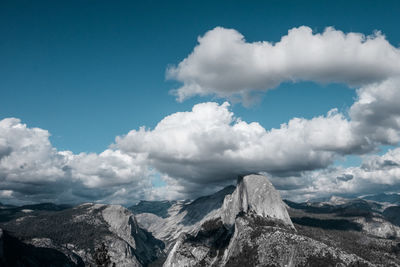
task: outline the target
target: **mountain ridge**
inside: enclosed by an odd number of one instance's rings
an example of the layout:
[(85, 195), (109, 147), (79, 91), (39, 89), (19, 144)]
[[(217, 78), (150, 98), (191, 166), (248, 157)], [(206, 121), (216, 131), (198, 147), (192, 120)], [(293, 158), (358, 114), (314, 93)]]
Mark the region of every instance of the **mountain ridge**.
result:
[(304, 266), (319, 266), (323, 263), (334, 266), (338, 265), (381, 266), (400, 266), (400, 228), (397, 221), (400, 206), (386, 202), (379, 202), (362, 198), (352, 199), (333, 197), (327, 201), (298, 203), (281, 199), (279, 193), (272, 185), (265, 176), (249, 175), (238, 179), (237, 185), (227, 187), (211, 195), (201, 197), (192, 201), (141, 201), (128, 209), (118, 205), (87, 203), (72, 207), (46, 203), (35, 205), (16, 207), (8, 207), (0, 209), (0, 229), (4, 229), (0, 238), (0, 267), (16, 259), (7, 248), (19, 248), (26, 253), (25, 262), (30, 261), (38, 265), (41, 260), (44, 262), (49, 259), (43, 256), (43, 249), (48, 249), (50, 256), (67, 266), (114, 266), (209, 266), (242, 266), (246, 264), (250, 266)]

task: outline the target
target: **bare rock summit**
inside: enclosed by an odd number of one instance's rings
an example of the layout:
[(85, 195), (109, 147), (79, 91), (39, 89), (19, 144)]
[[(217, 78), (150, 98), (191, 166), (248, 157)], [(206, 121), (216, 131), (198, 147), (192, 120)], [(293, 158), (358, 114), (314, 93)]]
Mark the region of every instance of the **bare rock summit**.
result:
[(248, 175), (243, 177), (239, 177), (236, 189), (232, 194), (225, 197), (221, 212), (222, 221), (225, 225), (232, 226), (235, 222), (237, 215), (242, 212), (247, 213), (252, 213), (267, 218), (280, 220), (286, 225), (294, 228), (293, 224), (287, 211), (285, 203), (282, 200), (279, 193), (265, 176), (259, 175)]

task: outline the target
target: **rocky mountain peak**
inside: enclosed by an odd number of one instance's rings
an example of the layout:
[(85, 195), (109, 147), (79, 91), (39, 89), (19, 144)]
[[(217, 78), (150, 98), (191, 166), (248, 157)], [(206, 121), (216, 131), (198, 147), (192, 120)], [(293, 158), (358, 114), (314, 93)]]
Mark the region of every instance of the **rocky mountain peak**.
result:
[(268, 178), (262, 175), (253, 175), (255, 174), (242, 177), (239, 177), (236, 189), (232, 194), (226, 196), (221, 211), (221, 215), (223, 223), (230, 226), (234, 224), (237, 215), (242, 212), (247, 213), (253, 213), (268, 218), (277, 219), (281, 221), (285, 224), (293, 228), (294, 228), (293, 224), (286, 209), (286, 207), (280, 196), (279, 192), (274, 187), (268, 179)]

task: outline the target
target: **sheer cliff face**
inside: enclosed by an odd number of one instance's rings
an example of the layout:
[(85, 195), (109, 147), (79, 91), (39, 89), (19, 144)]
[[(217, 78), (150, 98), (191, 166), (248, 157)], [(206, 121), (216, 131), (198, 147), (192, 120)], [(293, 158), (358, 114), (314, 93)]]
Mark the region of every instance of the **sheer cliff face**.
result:
[(236, 190), (230, 195), (226, 195), (221, 211), (221, 217), (224, 224), (231, 226), (235, 223), (235, 219), (239, 213), (243, 212), (246, 213), (253, 213), (263, 217), (275, 219), (282, 221), (284, 224), (294, 228), (294, 227), (287, 211), (285, 204), (282, 200), (279, 193), (265, 176), (259, 175), (249, 175), (244, 177), (239, 178)]
[(238, 180), (237, 187), (233, 193), (225, 196), (224, 202), (217, 215), (201, 223), (197, 229), (188, 233), (182, 233), (165, 261), (164, 266), (264, 266), (347, 266), (352, 265), (371, 266), (368, 262), (357, 256), (346, 252), (338, 248), (332, 247), (314, 239), (299, 234), (295, 229), (280, 195), (265, 176), (258, 175), (248, 175)]
[[(183, 232), (190, 232), (194, 230), (205, 221), (211, 218), (218, 217), (220, 216), (221, 207), (227, 194), (231, 194), (236, 188), (233, 186), (229, 186), (211, 195), (202, 197), (201, 197), (193, 201), (177, 201), (168, 205), (163, 204), (164, 208), (166, 205), (168, 209), (162, 210), (157, 208), (159, 202), (150, 202), (144, 203), (142, 202), (137, 205), (130, 208), (131, 210), (139, 212), (141, 214), (136, 214), (135, 216), (140, 226), (153, 234), (157, 238), (161, 240), (165, 243), (167, 252), (172, 247), (179, 236)], [(164, 216), (158, 216), (158, 215), (167, 214)]]
[[(249, 175), (239, 179), (236, 187), (230, 186), (212, 195), (200, 198), (190, 203), (175, 203), (168, 208), (166, 218), (157, 217), (155, 214), (143, 213), (135, 215), (140, 225), (152, 233), (155, 237), (160, 239), (167, 243), (167, 247), (174, 244), (180, 233), (185, 232), (190, 233), (197, 230), (201, 224), (207, 220), (217, 218), (221, 218), (223, 224), (229, 228), (233, 226), (236, 217), (240, 212), (251, 213), (264, 217), (278, 220), (290, 227), (294, 227), (286, 210), (286, 206), (282, 200), (279, 193), (273, 186), (265, 176), (257, 175)], [(144, 204), (142, 203), (135, 207), (130, 208), (134, 211)], [(154, 210), (153, 206), (148, 208), (150, 211)]]
[[(102, 211), (102, 216), (108, 226), (109, 231), (113, 233), (117, 237), (118, 242), (114, 241), (109, 246), (108, 253), (115, 263), (119, 266), (133, 266), (133, 263), (128, 260), (121, 262), (121, 255), (126, 251), (131, 251), (125, 258), (132, 259), (130, 258), (136, 259), (135, 262), (138, 266), (145, 265), (154, 260), (159, 256), (159, 252), (163, 249), (163, 244), (161, 241), (157, 240), (149, 233), (139, 227), (133, 214), (127, 209), (119, 205), (107, 205)], [(114, 249), (119, 246), (119, 249)]]
[(400, 266), (400, 228), (397, 220), (399, 207), (383, 203), (379, 203), (358, 199), (332, 198), (330, 202), (305, 203), (283, 202), (279, 194), (265, 176), (258, 175), (249, 175), (239, 179), (236, 187), (230, 186), (212, 195), (202, 197), (192, 201), (147, 201), (131, 207), (132, 212), (119, 205), (84, 204), (71, 208), (45, 204), (0, 209), (0, 225), (5, 231), (0, 230), (0, 266), (16, 266), (29, 260), (31, 266), (48, 266), (47, 262), (58, 262), (58, 266), (157, 266), (208, 266)]
[[(279, 193), (264, 175), (249, 175), (244, 177), (239, 178), (236, 188), (233, 193), (225, 196), (222, 207), (217, 211), (215, 216), (210, 217), (195, 229), (189, 233), (182, 234), (169, 254), (164, 266), (233, 266), (237, 263), (239, 267), (243, 262), (236, 262), (241, 256), (241, 251), (246, 251), (246, 259), (255, 258), (265, 254), (264, 248), (252, 243), (256, 236), (261, 238), (264, 232), (270, 232), (274, 229), (280, 229), (290, 235), (295, 233), (294, 227)], [(283, 242), (284, 235), (277, 237), (275, 241), (279, 244), (279, 237)], [(252, 244), (251, 251), (247, 251), (251, 243)], [(266, 250), (271, 251), (270, 247), (267, 246)], [(241, 227), (244, 225), (248, 227)]]

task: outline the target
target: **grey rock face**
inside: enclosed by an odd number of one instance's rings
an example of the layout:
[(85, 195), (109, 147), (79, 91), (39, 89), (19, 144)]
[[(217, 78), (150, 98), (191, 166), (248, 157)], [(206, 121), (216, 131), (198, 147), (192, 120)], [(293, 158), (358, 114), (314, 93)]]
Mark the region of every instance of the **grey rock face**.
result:
[[(261, 257), (260, 267), (273, 262), (270, 261), (263, 261), (262, 256), (263, 250), (252, 249), (249, 255), (243, 255), (249, 245), (242, 242), (248, 242), (252, 244), (254, 238), (260, 236), (263, 230), (259, 224), (261, 223), (267, 227), (277, 227), (293, 233), (295, 233), (295, 229), (279, 193), (268, 180), (265, 176), (257, 175), (248, 175), (238, 180), (237, 186), (233, 193), (225, 196), (224, 201), (222, 206), (214, 215), (190, 232), (182, 234), (169, 254), (164, 266), (233, 266), (235, 257), (239, 257), (246, 256), (247, 261), (250, 257)], [(245, 229), (242, 225), (249, 225), (250, 222), (248, 218), (252, 218), (252, 222), (258, 220), (258, 223), (254, 223)]]
[[(348, 251), (354, 248), (348, 246), (352, 242), (345, 243), (344, 249), (338, 246), (342, 243), (328, 242), (322, 242), (323, 236), (318, 240), (303, 234), (308, 232), (301, 225), (302, 233), (296, 231), (284, 204), (279, 195), (267, 178), (259, 175), (251, 175), (239, 180), (236, 190), (230, 195), (226, 196), (222, 207), (213, 217), (209, 217), (190, 232), (181, 234), (168, 256), (163, 266), (282, 266), (376, 266), (376, 265)], [(396, 266), (396, 260), (392, 257), (388, 262)], [(339, 236), (337, 241), (344, 237)], [(386, 245), (389, 249), (391, 245)]]
[[(153, 234), (157, 238), (164, 241), (167, 245), (167, 249), (171, 245), (173, 245), (181, 233), (192, 233), (197, 231), (205, 221), (218, 218), (229, 228), (234, 224), (236, 216), (241, 212), (248, 213), (253, 213), (263, 217), (280, 220), (284, 224), (294, 229), (293, 225), (287, 212), (285, 204), (282, 200), (279, 193), (264, 175), (248, 175), (238, 180), (237, 187), (230, 186), (210, 196), (202, 197), (190, 203), (185, 202), (181, 203), (177, 202), (168, 209), (169, 216), (165, 218), (159, 217), (155, 214), (144, 213), (136, 215), (139, 224)], [(148, 211), (153, 212), (153, 207)], [(138, 205), (143, 207), (143, 204)]]
[(231, 241), (229, 246), (225, 252), (220, 266), (241, 266), (245, 265), (252, 266), (346, 266), (370, 266), (371, 264), (355, 255), (346, 252), (340, 249), (328, 246), (323, 243), (304, 236), (299, 235), (291, 229), (278, 224), (274, 225), (268, 220), (255, 216), (250, 216), (246, 215), (237, 218), (235, 224), (235, 233)]
[(230, 226), (234, 224), (236, 216), (241, 212), (247, 213), (251, 212), (260, 216), (270, 218), (281, 220), (285, 224), (293, 228), (294, 228), (284, 203), (281, 198), (279, 193), (265, 176), (259, 175), (248, 175), (239, 179), (236, 189), (231, 195), (226, 195), (221, 211), (221, 215), (223, 223)]
[(229, 186), (211, 195), (202, 197), (201, 197), (193, 201), (177, 201), (167, 209), (168, 216), (164, 218), (156, 215), (160, 212), (147, 202), (146, 205), (151, 208), (149, 210), (143, 209), (144, 205), (140, 203), (135, 207), (130, 208), (134, 210), (142, 210), (142, 213), (135, 215), (139, 225), (143, 228), (150, 232), (158, 239), (162, 240), (166, 245), (165, 251), (168, 252), (175, 242), (181, 233), (194, 231), (205, 221), (211, 218), (218, 217), (220, 216), (220, 209), (224, 201), (225, 196), (232, 193), (236, 188), (233, 186)]
[(129, 209), (138, 211), (138, 215), (119, 205), (107, 205), (87, 203), (71, 208), (49, 204), (32, 205), (21, 207), (4, 207), (0, 215), (0, 235), (0, 266), (25, 266), (27, 261), (32, 266), (49, 266), (56, 262), (58, 266), (162, 266), (221, 266), (400, 266), (400, 228), (397, 224), (398, 206), (361, 199), (347, 199), (335, 197), (327, 202), (317, 202), (297, 203), (288, 201), (282, 202), (281, 197), (266, 177), (259, 175), (248, 175), (238, 180), (237, 187), (230, 186), (212, 195), (199, 198), (193, 201), (143, 201)]
[(90, 266), (141, 266), (146, 265), (159, 257), (164, 246), (162, 242), (156, 239), (149, 233), (139, 227), (132, 212), (121, 206), (117, 205), (107, 205), (86, 203), (70, 209), (44, 214), (37, 216), (28, 216), (19, 218), (4, 225), (8, 229), (17, 234), (24, 243), (36, 248), (53, 249), (60, 252), (77, 265), (80, 263)]
[(289, 212), (293, 222), (303, 225), (325, 227), (326, 229), (347, 230), (361, 231), (368, 235), (388, 239), (395, 239), (400, 237), (400, 229), (399, 212), (392, 213), (391, 211), (400, 211), (399, 207), (392, 204), (384, 203), (379, 203), (374, 201), (357, 198), (355, 199), (348, 199), (337, 197), (331, 197), (330, 201), (326, 202), (314, 202), (298, 203), (286, 201), (287, 205), (290, 207)]
[(144, 265), (154, 260), (159, 256), (158, 254), (163, 247), (161, 242), (157, 242), (152, 236), (139, 227), (132, 213), (124, 207), (117, 205), (107, 205), (102, 211), (102, 217), (107, 222), (110, 231), (120, 238), (118, 239), (109, 237), (108, 244), (108, 254), (112, 262), (119, 266), (139, 266)]
[(357, 256), (346, 252), (338, 248), (331, 247), (321, 242), (308, 237), (297, 234), (292, 228), (284, 224), (279, 220), (270, 219), (253, 214), (245, 214), (241, 213), (236, 219), (234, 225), (234, 232), (230, 232), (220, 220), (214, 220), (208, 221), (202, 225), (201, 229), (195, 235), (187, 234), (181, 235), (166, 261), (164, 266), (178, 267), (183, 266), (281, 266), (372, 266), (374, 265)]

